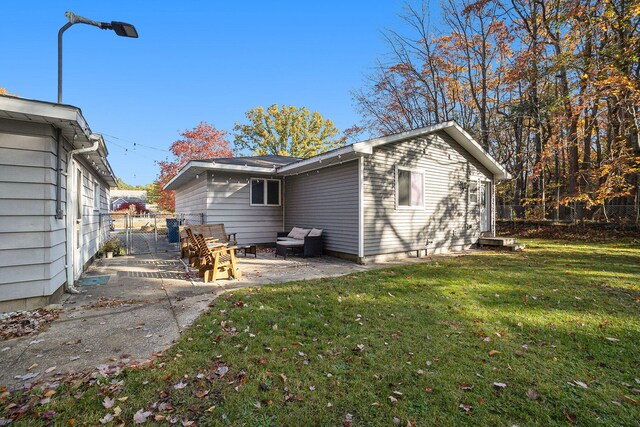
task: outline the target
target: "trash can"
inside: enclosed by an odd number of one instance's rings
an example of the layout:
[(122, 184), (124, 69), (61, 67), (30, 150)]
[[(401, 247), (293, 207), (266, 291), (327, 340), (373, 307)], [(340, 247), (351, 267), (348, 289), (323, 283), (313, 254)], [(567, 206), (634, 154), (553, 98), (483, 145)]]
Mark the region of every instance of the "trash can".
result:
[(167, 235), (169, 243), (175, 243), (179, 242), (179, 231), (178, 220), (175, 218), (166, 218), (167, 230)]

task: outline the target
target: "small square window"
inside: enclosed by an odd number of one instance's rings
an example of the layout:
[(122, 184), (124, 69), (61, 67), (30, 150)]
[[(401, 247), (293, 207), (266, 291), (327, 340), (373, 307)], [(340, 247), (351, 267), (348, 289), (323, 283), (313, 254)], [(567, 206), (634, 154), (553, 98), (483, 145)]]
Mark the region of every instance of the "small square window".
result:
[(396, 183), (397, 195), (397, 206), (403, 208), (424, 208), (424, 174), (421, 172), (398, 168), (397, 171)]

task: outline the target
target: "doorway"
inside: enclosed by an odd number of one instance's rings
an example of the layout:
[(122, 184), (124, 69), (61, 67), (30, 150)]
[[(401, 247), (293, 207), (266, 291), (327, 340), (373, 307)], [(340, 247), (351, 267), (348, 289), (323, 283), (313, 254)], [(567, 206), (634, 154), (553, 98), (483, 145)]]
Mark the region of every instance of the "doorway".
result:
[(480, 217), (480, 232), (486, 232), (491, 231), (491, 183), (484, 181), (480, 182), (479, 189)]

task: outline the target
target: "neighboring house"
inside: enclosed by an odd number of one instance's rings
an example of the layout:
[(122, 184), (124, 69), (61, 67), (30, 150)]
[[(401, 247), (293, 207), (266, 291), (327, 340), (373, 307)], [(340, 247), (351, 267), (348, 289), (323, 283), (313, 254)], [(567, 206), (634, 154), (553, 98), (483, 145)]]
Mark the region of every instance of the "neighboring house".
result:
[(146, 190), (127, 190), (115, 189), (111, 191), (110, 207), (111, 211), (116, 211), (121, 210), (124, 206), (128, 206), (128, 204), (136, 204), (140, 210), (146, 210), (147, 198), (147, 194)]
[(205, 213), (207, 223), (223, 222), (228, 233), (236, 232), (239, 243), (274, 243), (277, 231), (290, 230), (293, 226), (323, 228), (324, 246), (327, 253), (349, 258), (362, 263), (417, 253), (421, 255), (467, 249), (478, 241), (481, 235), (493, 236), (495, 232), (495, 181), (509, 177), (505, 169), (483, 150), (475, 140), (454, 121), (353, 144), (304, 160), (279, 156), (269, 156), (191, 161), (166, 185), (166, 189), (175, 190), (176, 212), (180, 214)]
[(65, 284), (74, 282), (102, 244), (104, 225), (101, 213), (107, 213), (110, 187), (117, 187), (113, 172), (107, 160), (108, 151), (101, 136), (92, 133), (78, 107), (0, 95), (0, 312), (17, 309), (27, 309), (48, 304), (63, 292)]

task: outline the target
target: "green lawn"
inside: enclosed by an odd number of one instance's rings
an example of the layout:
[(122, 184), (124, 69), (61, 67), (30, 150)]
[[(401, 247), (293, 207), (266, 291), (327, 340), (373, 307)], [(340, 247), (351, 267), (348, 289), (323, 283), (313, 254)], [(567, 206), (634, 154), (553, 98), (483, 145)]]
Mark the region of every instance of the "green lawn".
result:
[(153, 367), (126, 371), (118, 377), (122, 384), (93, 386), (80, 396), (81, 389), (62, 388), (48, 405), (36, 407), (27, 418), (12, 425), (45, 423), (41, 416), (52, 417), (56, 424), (94, 425), (112, 409), (103, 408), (104, 390), (112, 397), (128, 399), (113, 403), (122, 412), (108, 425), (131, 424), (137, 410), (150, 411), (148, 425), (160, 420), (196, 421), (194, 425), (394, 425), (450, 425), (525, 426), (576, 423), (580, 425), (638, 425), (640, 412), (640, 239), (591, 244), (534, 240), (525, 241), (528, 250), (521, 253), (486, 252), (336, 278), (241, 290), (220, 299)]

